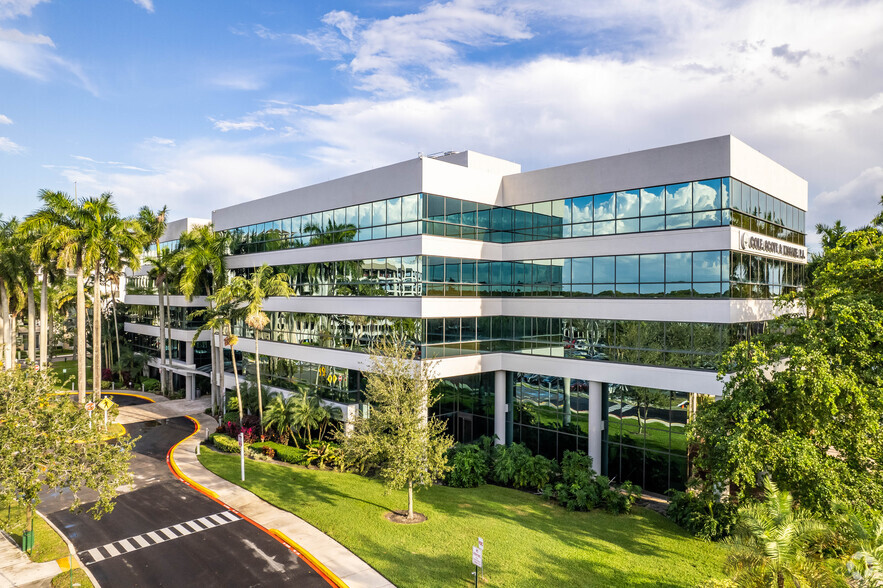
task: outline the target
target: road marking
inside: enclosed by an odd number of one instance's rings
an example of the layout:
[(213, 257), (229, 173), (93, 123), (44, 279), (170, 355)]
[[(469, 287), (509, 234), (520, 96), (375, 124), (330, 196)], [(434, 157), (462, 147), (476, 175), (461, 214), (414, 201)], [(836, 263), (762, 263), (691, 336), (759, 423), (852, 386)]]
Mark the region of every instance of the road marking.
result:
[(80, 552), (80, 557), (84, 564), (88, 566), (126, 553), (213, 528), (222, 525), (242, 520), (228, 510), (215, 514), (184, 522), (116, 541)]

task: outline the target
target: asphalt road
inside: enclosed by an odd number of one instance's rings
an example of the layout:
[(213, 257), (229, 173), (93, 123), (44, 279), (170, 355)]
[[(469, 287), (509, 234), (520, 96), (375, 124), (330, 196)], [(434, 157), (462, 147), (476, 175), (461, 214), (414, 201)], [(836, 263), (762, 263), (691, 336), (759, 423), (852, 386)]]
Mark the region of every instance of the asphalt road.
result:
[[(134, 488), (118, 496), (114, 510), (97, 521), (85, 512), (91, 504), (85, 504), (81, 514), (69, 512), (70, 497), (66, 493), (46, 495), (40, 509), (73, 543), (82, 560), (103, 587), (163, 587), (204, 586), (245, 587), (270, 586), (329, 586), (327, 582), (285, 545), (221, 505), (174, 478), (165, 461), (169, 448), (194, 431), (192, 422), (185, 417), (137, 424), (127, 427), (133, 438), (140, 435), (130, 467), (135, 476)], [(118, 395), (114, 400), (129, 404), (135, 401)]]

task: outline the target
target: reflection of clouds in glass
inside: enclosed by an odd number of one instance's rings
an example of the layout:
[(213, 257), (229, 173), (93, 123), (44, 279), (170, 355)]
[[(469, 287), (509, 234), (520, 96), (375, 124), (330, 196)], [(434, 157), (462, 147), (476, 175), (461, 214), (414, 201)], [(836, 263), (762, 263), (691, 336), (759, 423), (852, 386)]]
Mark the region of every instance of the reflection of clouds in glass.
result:
[(639, 201), (637, 191), (616, 192), (616, 214), (617, 218), (624, 218), (637, 217)]
[(710, 182), (695, 182), (693, 186), (694, 192), (694, 210), (710, 210), (720, 208), (719, 201), (719, 180), (716, 187)]
[(602, 194), (594, 196), (594, 208), (595, 220), (609, 220), (614, 218), (614, 197), (612, 193)]
[(645, 216), (661, 214), (665, 214), (664, 197), (664, 186), (642, 189), (640, 197), (641, 205), (641, 215)]
[(593, 201), (592, 197), (582, 197), (573, 199), (572, 204), (572, 222), (575, 223), (591, 222), (593, 219)]
[(691, 185), (689, 184), (679, 184), (666, 186), (666, 213), (686, 212), (690, 212), (692, 203)]
[(402, 214), (403, 220), (410, 221), (418, 219), (418, 205), (419, 201), (417, 195), (410, 195), (402, 198), (403, 208)]
[(401, 222), (401, 199), (398, 198), (394, 199), (390, 199), (387, 203), (387, 218), (386, 222), (391, 224)]
[(701, 282), (702, 281), (717, 281), (721, 279), (720, 252), (695, 252), (693, 255), (693, 281)]

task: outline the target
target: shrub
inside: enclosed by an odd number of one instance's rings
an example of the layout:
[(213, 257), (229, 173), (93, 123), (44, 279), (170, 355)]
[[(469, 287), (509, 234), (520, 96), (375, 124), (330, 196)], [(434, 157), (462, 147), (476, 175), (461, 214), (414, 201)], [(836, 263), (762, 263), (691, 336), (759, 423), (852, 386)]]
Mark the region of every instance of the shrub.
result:
[(728, 537), (733, 531), (738, 519), (737, 513), (738, 509), (735, 505), (728, 502), (721, 502), (706, 494), (695, 495), (691, 493), (674, 490), (669, 490), (670, 501), (666, 514), (671, 520), (698, 538), (715, 541)]
[(513, 444), (507, 447), (502, 445), (496, 447), (494, 451), (493, 466), (493, 479), (497, 482), (504, 485), (509, 485), (513, 483), (518, 472), (524, 467), (524, 463), (532, 457), (530, 451), (522, 444)]
[(218, 450), (229, 453), (240, 453), (240, 448), (237, 440), (223, 433), (216, 433), (210, 436), (212, 443)]
[(259, 441), (260, 430), (258, 417), (255, 415), (245, 415), (242, 420), (242, 428), (238, 422), (238, 412), (235, 420), (225, 420), (224, 424), (218, 428), (218, 432), (226, 434), (237, 439), (240, 432), (244, 433), (245, 444), (250, 444)]
[(630, 512), (634, 503), (641, 493), (641, 488), (629, 481), (624, 482), (618, 489), (609, 484), (609, 479), (600, 475), (597, 479), (598, 483), (602, 485), (606, 482), (607, 486), (602, 492), (602, 501), (604, 509), (611, 514), (626, 514)]
[(274, 459), (287, 463), (301, 465), (306, 465), (307, 461), (307, 454), (306, 450), (288, 446), (273, 442), (258, 442), (251, 445), (253, 449), (266, 453), (267, 448), (274, 452)]
[(101, 380), (106, 382), (110, 382), (113, 381), (113, 373), (111, 369), (107, 368), (103, 368), (101, 374)]
[(339, 447), (328, 442), (317, 442), (309, 445), (306, 454), (306, 460), (308, 464), (316, 464), (319, 468), (323, 468), (326, 461), (332, 466), (340, 464), (341, 458), (341, 452)]
[(557, 471), (557, 462), (540, 455), (535, 455), (519, 462), (513, 478), (513, 485), (517, 488), (530, 488), (538, 491), (549, 483), (553, 474)]
[(160, 382), (156, 379), (149, 378), (142, 381), (144, 391), (154, 392), (160, 390)]
[(458, 444), (451, 449), (449, 456), (449, 463), (452, 469), (448, 472), (446, 482), (451, 486), (465, 488), (478, 487), (486, 482), (491, 470), (487, 453), (478, 445), (470, 444)]

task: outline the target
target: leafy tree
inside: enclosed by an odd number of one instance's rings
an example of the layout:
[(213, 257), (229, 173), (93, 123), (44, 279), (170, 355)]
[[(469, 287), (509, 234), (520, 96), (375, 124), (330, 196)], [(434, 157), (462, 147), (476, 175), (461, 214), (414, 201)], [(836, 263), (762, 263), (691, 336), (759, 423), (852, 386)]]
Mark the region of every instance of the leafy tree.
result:
[(340, 433), (345, 461), (358, 463), (364, 460), (375, 466), (389, 489), (408, 487), (408, 519), (414, 519), (413, 494), (414, 486), (431, 486), (434, 480), (443, 476), (449, 468), (446, 457), (447, 452), (453, 444), (453, 439), (445, 433), (445, 425), (437, 417), (428, 417), (428, 409), (438, 400), (431, 394), (436, 382), (431, 377), (429, 364), (415, 360), (415, 351), (399, 340), (384, 339), (375, 346), (371, 358), (371, 369), (367, 375), (365, 397), (371, 408), (369, 418), (358, 416), (354, 419), (352, 433)]
[(302, 400), (297, 396), (293, 395), (285, 397), (281, 394), (274, 394), (270, 399), (264, 412), (263, 427), (266, 429), (275, 430), (282, 444), (287, 444), (290, 437), (296, 440), (293, 429), (297, 426), (297, 419), (298, 403)]
[(798, 588), (810, 586), (819, 588), (838, 585), (830, 571), (821, 558), (812, 553), (810, 549), (827, 530), (826, 525), (809, 514), (794, 507), (792, 496), (786, 491), (780, 491), (772, 480), (764, 479), (765, 497), (763, 502), (744, 506), (739, 509), (740, 520), (735, 535), (726, 541), (729, 551), (726, 566), (734, 575), (734, 580), (737, 586), (756, 588), (766, 587), (777, 588), (791, 587)]
[(230, 347), (239, 416), (239, 425), (242, 426), (243, 416), (243, 404), (237, 365), (235, 347), (238, 342), (238, 337), (232, 333), (232, 323), (240, 318), (242, 312), (232, 303), (218, 303), (217, 299), (213, 297), (214, 305), (190, 314), (191, 318), (205, 317), (205, 322), (197, 329), (192, 342), (196, 343), (201, 333), (208, 329), (219, 332), (224, 337), (223, 342)]
[(722, 364), (731, 374), (719, 401), (702, 405), (688, 430), (693, 442), (698, 442), (697, 468), (712, 486), (730, 481), (733, 493), (742, 499), (751, 495), (762, 472), (767, 472), (777, 484), (791, 488), (802, 507), (824, 514), (836, 500), (844, 500), (856, 509), (883, 509), (883, 395), (879, 394), (883, 380), (883, 280), (883, 236), (876, 228), (865, 228), (830, 238), (828, 247), (814, 259), (811, 280), (801, 292), (784, 295), (779, 302), (784, 314), (769, 324), (767, 332), (726, 352)]
[(72, 509), (78, 508), (81, 502), (80, 493), (87, 488), (97, 491), (98, 499), (89, 511), (97, 518), (112, 510), (117, 488), (133, 481), (128, 469), (133, 442), (126, 434), (112, 443), (105, 441), (98, 419), (91, 420), (86, 411), (63, 395), (56, 395), (57, 383), (49, 370), (36, 371), (30, 367), (0, 371), (0, 491), (0, 498), (11, 501), (20, 500), (28, 509), (28, 526), (43, 488), (68, 489), (74, 497)]

